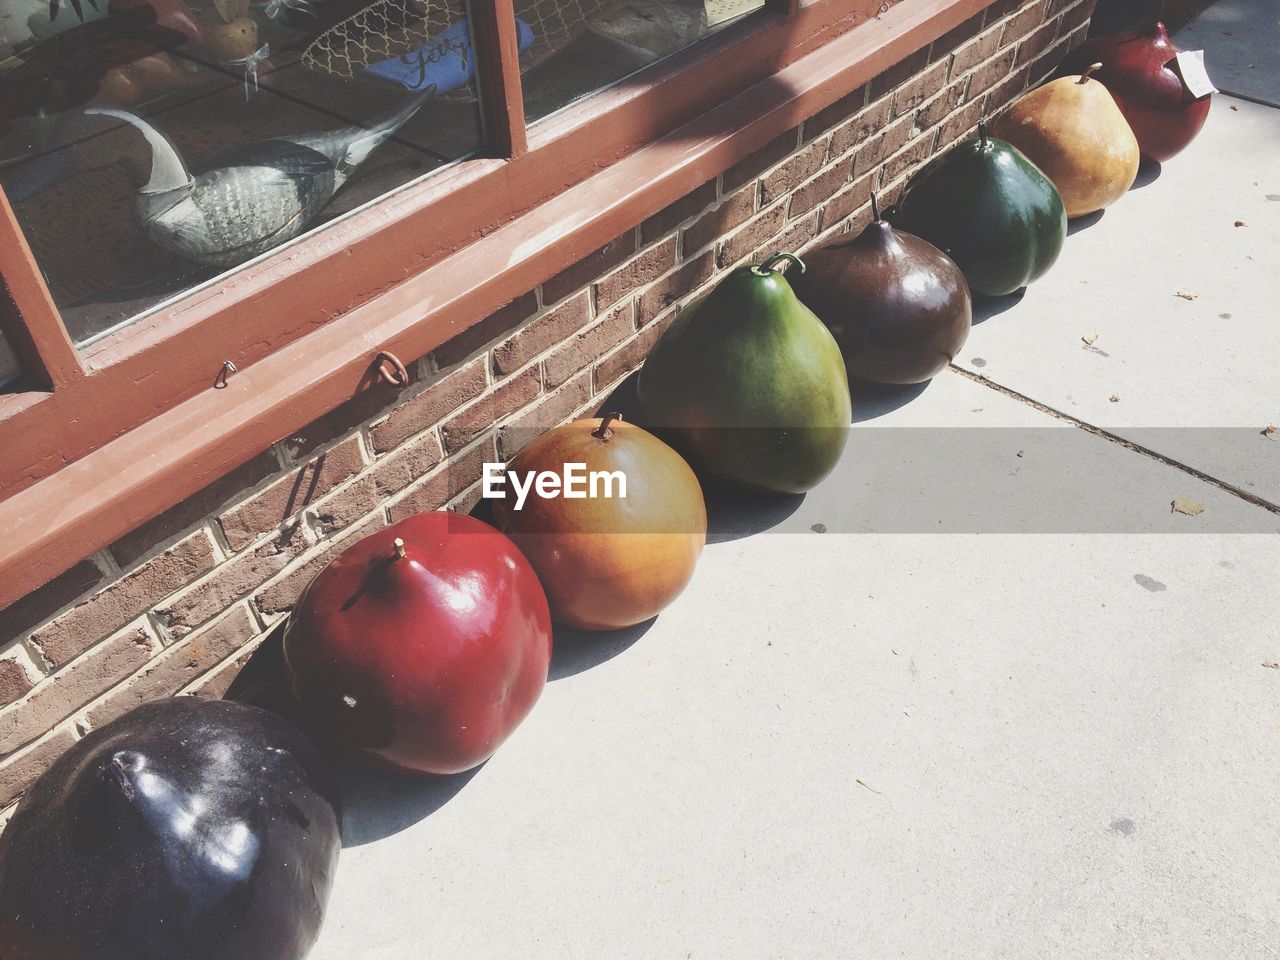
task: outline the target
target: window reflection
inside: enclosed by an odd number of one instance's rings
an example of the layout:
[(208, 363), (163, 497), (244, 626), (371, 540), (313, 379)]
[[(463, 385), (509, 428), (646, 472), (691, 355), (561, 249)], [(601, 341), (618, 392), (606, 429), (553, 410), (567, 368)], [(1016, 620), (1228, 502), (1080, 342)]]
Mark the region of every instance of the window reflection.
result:
[(22, 372), (20, 363), (5, 334), (0, 330), (0, 392), (10, 391), (19, 379)]
[(474, 152), (482, 140), (469, 27), (464, 0), (0, 0), (0, 178), (73, 339), (82, 345), (140, 313), (449, 162)]
[(588, 94), (621, 79), (767, 5), (765, 0), (514, 0), (518, 26), (531, 35), (522, 55), (526, 115), (529, 121), (537, 120)]

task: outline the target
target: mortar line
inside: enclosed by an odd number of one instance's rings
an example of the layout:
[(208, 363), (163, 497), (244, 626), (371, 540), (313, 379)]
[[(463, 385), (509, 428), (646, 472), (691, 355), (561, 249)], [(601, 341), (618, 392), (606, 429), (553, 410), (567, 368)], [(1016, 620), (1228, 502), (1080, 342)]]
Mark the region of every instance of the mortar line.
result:
[(1072, 415), (1035, 400), (1017, 391), (996, 382), (981, 374), (977, 374), (951, 363), (947, 366), (954, 372), (974, 382), (982, 385), (1095, 436), (1178, 470), (1276, 515), (1280, 515), (1280, 505), (1272, 503), (1262, 497), (1208, 474), (1203, 471), (1089, 423)]

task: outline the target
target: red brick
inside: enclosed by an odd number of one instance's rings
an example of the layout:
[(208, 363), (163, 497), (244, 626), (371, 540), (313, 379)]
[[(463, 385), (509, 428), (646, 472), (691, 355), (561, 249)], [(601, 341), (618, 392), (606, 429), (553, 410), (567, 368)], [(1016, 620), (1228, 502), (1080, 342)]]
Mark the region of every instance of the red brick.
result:
[(498, 455), (501, 460), (508, 461), (529, 442), (547, 430), (567, 421), (591, 400), (591, 376), (589, 371), (583, 370), (579, 375), (570, 380), (554, 393), (545, 397), (538, 404), (500, 429), (498, 436)]
[(447, 369), (466, 360), (517, 327), (537, 311), (537, 294), (531, 291), (506, 305), (486, 318), (458, 332), (454, 337), (434, 351), (432, 355), (438, 369)]
[(653, 216), (643, 222), (641, 226), (641, 241), (643, 245), (648, 245), (667, 236), (679, 226), (697, 215), (715, 203), (717, 194), (716, 182), (713, 178)]
[(542, 287), (544, 304), (550, 305), (556, 303), (610, 271), (628, 259), (637, 249), (634, 229), (616, 238), (544, 283)]
[(969, 77), (964, 77), (950, 84), (935, 96), (920, 107), (916, 114), (915, 125), (923, 131), (939, 122), (948, 114), (964, 102), (969, 83)]
[(357, 436), (351, 436), (225, 512), (219, 518), (227, 542), (232, 550), (240, 551), (262, 535), (270, 532), (298, 515), (308, 506), (345, 480), (359, 473), (366, 465), (361, 439)]
[(832, 165), (795, 190), (789, 201), (788, 216), (795, 217), (803, 215), (828, 199), (849, 181), (852, 165), (847, 158)]
[(935, 135), (931, 132), (917, 137), (911, 144), (884, 162), (882, 169), (881, 182), (888, 183), (927, 160), (933, 153)]
[(504, 375), (512, 373), (525, 366), (547, 350), (571, 336), (587, 324), (590, 318), (590, 300), (588, 292), (584, 291), (554, 309), (537, 318), (494, 349), (494, 364), (497, 372)]
[(948, 54), (965, 42), (981, 32), (986, 16), (985, 10), (972, 16), (934, 41), (931, 48), (931, 59), (935, 61), (945, 61)]
[(810, 143), (766, 176), (761, 181), (761, 206), (766, 206), (793, 190), (820, 170), (827, 155), (827, 143), (826, 139)]
[(831, 157), (837, 157), (862, 144), (883, 129), (889, 120), (892, 106), (892, 96), (874, 102), (852, 118), (835, 129), (832, 134), (830, 153)]
[(819, 211), (815, 210), (809, 214), (790, 224), (776, 237), (766, 245), (768, 249), (759, 251), (761, 260), (766, 252), (782, 251), (791, 252), (798, 252), (814, 239), (818, 233), (820, 220)]
[(1042, 4), (1044, 0), (997, 0), (987, 8), (986, 25), (993, 25), (1000, 19), (1018, 10), (1022, 7)]
[(529, 403), (541, 392), (540, 370), (533, 366), (500, 385), (468, 407), (456, 414), (442, 425), (441, 433), (446, 453), (453, 454), (460, 450), (499, 420)]
[[(754, 252), (761, 244), (774, 235), (783, 227), (785, 219), (785, 203), (779, 203), (759, 214), (734, 234), (725, 239), (719, 246), (716, 264), (722, 268), (730, 266)], [(655, 316), (660, 310), (654, 310), (649, 316)]]
[(892, 91), (924, 68), (929, 62), (929, 48), (923, 48), (908, 56), (883, 72), (871, 81), (869, 99), (873, 101)]
[(794, 128), (783, 133), (749, 156), (726, 170), (722, 177), (722, 191), (726, 194), (754, 181), (758, 176), (794, 152), (797, 147), (799, 128)]
[(1038, 84), (1042, 80), (1055, 72), (1061, 61), (1070, 49), (1070, 43), (1068, 38), (1064, 37), (1053, 44), (1048, 50), (1033, 61), (1029, 66), (1028, 76), (1031, 81)]
[(706, 282), (714, 273), (715, 265), (712, 251), (708, 250), (695, 259), (689, 261), (655, 283), (640, 295), (637, 305), (636, 321), (642, 325), (648, 322), (670, 306)]
[(1000, 37), (1000, 46), (1004, 47), (1013, 45), (1032, 32), (1046, 20), (1045, 2), (1039, 0), (1028, 5), (1004, 22)]
[(35, 740), (57, 724), (147, 663), (157, 645), (148, 632), (141, 626), (133, 625), (109, 638), (59, 672), (41, 682), (23, 699), (0, 710), (0, 757), (9, 754)]
[(1091, 4), (1082, 4), (1072, 8), (1059, 19), (1056, 36), (1064, 40), (1072, 32), (1089, 21), (1092, 13)]
[(187, 585), (214, 567), (215, 561), (212, 542), (207, 532), (200, 529), (128, 575), (111, 584), (33, 634), (31, 638), (44, 657), (57, 669), (137, 617), (167, 596)]
[(280, 465), (274, 453), (268, 450), (189, 497), (168, 511), (117, 541), (110, 549), (118, 564), (126, 569), (155, 552), (157, 548), (176, 535), (199, 525), (206, 517), (216, 514), (230, 502), (241, 497), (245, 492), (280, 469)]
[(85, 595), (88, 591), (100, 584), (104, 576), (99, 567), (90, 560), (84, 560), (39, 588), (23, 597), (0, 612), (0, 646), (29, 634), (32, 629), (52, 617), (69, 604)]
[(914, 124), (914, 119), (909, 115), (895, 121), (880, 133), (866, 141), (857, 151), (854, 158), (853, 177), (859, 178), (907, 145), (919, 131)]
[(19, 699), (31, 690), (34, 684), (26, 668), (16, 657), (16, 650), (0, 658), (0, 708)]
[(602, 359), (596, 364), (593, 373), (595, 394), (601, 395), (612, 386), (638, 368), (677, 315), (677, 311), (671, 310), (646, 325), (637, 336), (612, 353)]
[(245, 604), (238, 604), (204, 628), (164, 650), (141, 670), (91, 706), (86, 715), (91, 726), (96, 728), (146, 702), (177, 693), (181, 688), (223, 661), (257, 634), (258, 629)]
[(384, 501), (439, 465), (443, 459), (443, 452), (437, 435), (433, 432), (418, 436), (382, 459), (363, 475), (351, 483), (340, 488), (318, 503), (308, 513), (312, 524), (322, 537), (329, 537), (338, 531), (360, 521), (383, 506)]
[(879, 177), (873, 172), (858, 179), (833, 196), (822, 210), (821, 228), (825, 231), (870, 202), (870, 193)]
[(1026, 90), (1031, 67), (1027, 66), (1017, 70), (991, 88), (985, 96), (983, 111), (987, 117), (993, 117)]
[(375, 454), (383, 454), (398, 447), (407, 439), (434, 426), (459, 407), (481, 395), (487, 386), (486, 358), (481, 357), (450, 373), (396, 409), (384, 420), (373, 425), (370, 430), (370, 438)]
[(543, 362), (544, 389), (555, 389), (566, 382), (577, 372), (588, 366), (635, 331), (633, 303), (626, 302), (617, 306), (607, 313), (596, 323), (561, 346)]
[[(369, 386), (358, 395), (289, 436), (282, 443), (293, 463), (299, 462), (311, 454), (316, 448), (353, 432), (361, 424), (374, 419), (418, 392), (419, 377), (419, 365), (416, 361), (405, 365), (410, 380), (406, 386), (397, 388), (387, 384), (376, 376), (371, 365), (367, 379)], [(211, 508), (208, 513), (217, 512)]]
[(1068, 51), (1074, 50), (1086, 41), (1091, 27), (1091, 23), (1085, 23), (1074, 29), (1065, 39)]
[(999, 47), (999, 30), (990, 30), (971, 40), (958, 49), (953, 56), (951, 68), (948, 79), (952, 80), (962, 77), (994, 55)]
[(454, 458), (407, 490), (400, 499), (388, 505), (388, 513), (393, 523), (413, 514), (438, 510), (481, 477), (484, 462), (497, 462), (494, 436), (490, 435), (460, 456)]
[(866, 105), (870, 85), (864, 85), (841, 98), (829, 107), (823, 109), (804, 122), (802, 129), (802, 143), (809, 143), (833, 128), (843, 123), (860, 111)]
[(62, 728), (51, 732), (23, 751), (0, 760), (0, 807), (16, 799), (68, 749), (75, 743), (76, 738), (68, 728)]
[(263, 584), (282, 570), (310, 545), (301, 523), (297, 522), (282, 530), (262, 544), (222, 564), (212, 574), (177, 596), (156, 606), (153, 612), (160, 625), (173, 637), (184, 636)]
[(1010, 75), (1014, 68), (1016, 53), (1015, 48), (1010, 48), (998, 54), (990, 61), (976, 69), (971, 76), (968, 96), (971, 101), (977, 101), (993, 86)]
[(1043, 25), (1018, 44), (1015, 65), (1020, 66), (1031, 63), (1052, 46), (1056, 36), (1057, 23), (1050, 22)]
[(683, 231), (683, 253), (686, 258), (696, 254), (704, 247), (714, 243), (727, 232), (745, 222), (755, 212), (757, 192), (754, 183), (725, 197), (717, 207), (706, 213)]
[(598, 282), (596, 286), (597, 310), (602, 312), (640, 287), (651, 282), (671, 268), (676, 262), (677, 239), (670, 237), (662, 242), (645, 250), (636, 257)]
[(290, 610), (302, 591), (328, 562), (340, 552), (364, 536), (386, 526), (386, 519), (383, 512), (379, 511), (343, 533), (341, 537), (324, 541), (298, 564), (287, 569), (255, 593), (253, 601), (258, 610), (268, 619)]
[(193, 681), (181, 691), (181, 695), (195, 696), (206, 699), (223, 699), (240, 673), (261, 646), (268, 634), (262, 634), (247, 642), (234, 657), (229, 658)]
[(936, 148), (939, 152), (964, 137), (985, 117), (984, 100), (974, 100), (952, 114), (938, 126)]
[(925, 101), (941, 90), (947, 80), (947, 64), (943, 61), (930, 66), (897, 88), (893, 95), (892, 116), (897, 117), (913, 111)]

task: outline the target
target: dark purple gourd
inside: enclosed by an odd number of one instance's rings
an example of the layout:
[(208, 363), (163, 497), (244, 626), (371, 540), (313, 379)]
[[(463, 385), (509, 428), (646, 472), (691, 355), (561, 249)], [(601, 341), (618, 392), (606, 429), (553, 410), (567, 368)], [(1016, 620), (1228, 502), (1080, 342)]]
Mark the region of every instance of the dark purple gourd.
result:
[(275, 714), (239, 703), (180, 697), (141, 706), (80, 740), (31, 786), (0, 839), (0, 956), (5, 960), (301, 960), (318, 934), (340, 847), (337, 789), (328, 768), (302, 733)]
[(877, 196), (872, 194), (873, 221), (857, 236), (825, 246), (805, 257), (809, 269), (791, 280), (797, 296), (828, 326), (841, 349), (850, 379), (886, 384), (913, 384), (928, 380), (949, 364), (962, 347), (971, 326), (971, 299), (968, 285), (957, 265), (938, 248), (915, 235), (895, 229), (881, 217)]

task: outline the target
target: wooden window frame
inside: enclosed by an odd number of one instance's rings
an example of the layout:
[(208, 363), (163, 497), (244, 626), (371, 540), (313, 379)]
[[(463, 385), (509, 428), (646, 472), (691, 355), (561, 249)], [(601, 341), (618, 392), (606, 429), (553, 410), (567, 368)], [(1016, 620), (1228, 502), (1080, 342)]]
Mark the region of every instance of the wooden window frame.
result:
[[(472, 0), (488, 154), (420, 180), (79, 350), (72, 344), (8, 202), (0, 192), (0, 327), (10, 338), (32, 389), (0, 397), (0, 609), (367, 388), (372, 357), (380, 350), (420, 357), (724, 170), (992, 3), (981, 0), (770, 0), (768, 12), (746, 19), (527, 128), (521, 98), (512, 0)], [(212, 389), (225, 359), (239, 368), (222, 389)]]

